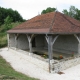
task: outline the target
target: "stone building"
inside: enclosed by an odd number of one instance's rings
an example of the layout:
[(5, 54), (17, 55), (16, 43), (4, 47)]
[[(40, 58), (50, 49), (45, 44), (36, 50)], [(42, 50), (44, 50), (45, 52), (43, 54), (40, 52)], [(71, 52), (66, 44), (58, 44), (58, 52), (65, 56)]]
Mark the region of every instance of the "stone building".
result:
[[(13, 48), (25, 50), (30, 50), (31, 55), (33, 51), (46, 51), (49, 53), (47, 53), (49, 57), (49, 66), (50, 64), (50, 60), (52, 60), (52, 54), (53, 56), (55, 50), (55, 52), (59, 52), (65, 54), (71, 54), (73, 52), (76, 54), (74, 55), (79, 55), (80, 53), (80, 21), (74, 19), (59, 12), (53, 12), (49, 13), (40, 15), (37, 16), (32, 18), (32, 19), (26, 21), (12, 29), (8, 31), (7, 32), (8, 36), (7, 34), (8, 40), (8, 48)], [(49, 69), (50, 71), (50, 66)]]

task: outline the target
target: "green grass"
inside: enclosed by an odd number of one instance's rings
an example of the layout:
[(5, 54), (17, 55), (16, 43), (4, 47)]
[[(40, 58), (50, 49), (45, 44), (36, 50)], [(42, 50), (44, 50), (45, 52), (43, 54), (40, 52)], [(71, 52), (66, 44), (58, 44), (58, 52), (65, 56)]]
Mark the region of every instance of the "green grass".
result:
[(37, 80), (39, 79), (32, 78), (25, 75), (21, 73), (17, 72), (11, 67), (9, 63), (7, 63), (0, 55), (0, 80)]
[[(11, 67), (9, 63), (7, 63), (0, 55), (0, 80), (38, 80), (34, 78), (31, 78), (21, 73), (17, 72)], [(3, 26), (2, 24), (0, 27), (0, 48), (7, 46), (7, 34), (5, 28), (4, 24)], [(17, 22), (15, 23), (10, 23), (12, 24), (11, 28), (12, 28), (20, 24), (22, 22)]]
[(7, 46), (7, 38), (6, 33), (0, 33), (0, 48)]

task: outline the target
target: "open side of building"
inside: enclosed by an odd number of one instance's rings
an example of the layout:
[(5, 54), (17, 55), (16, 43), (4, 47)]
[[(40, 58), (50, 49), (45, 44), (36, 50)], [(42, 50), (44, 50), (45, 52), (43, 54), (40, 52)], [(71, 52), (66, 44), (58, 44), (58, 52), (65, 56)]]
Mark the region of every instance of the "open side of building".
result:
[(75, 54), (76, 55), (80, 55), (80, 22), (74, 19), (59, 12), (52, 12), (50, 13), (39, 15), (23, 23), (12, 29), (7, 32), (8, 34), (7, 33), (8, 43), (8, 48), (12, 48), (19, 49), (17, 48), (24, 50), (30, 51), (30, 55), (31, 54), (35, 51), (46, 51), (49, 57), (49, 72), (51, 72), (51, 70), (50, 61), (54, 58), (52, 57), (57, 55), (55, 54), (54, 56), (54, 52), (59, 52), (64, 55), (65, 54), (71, 54), (73, 51)]

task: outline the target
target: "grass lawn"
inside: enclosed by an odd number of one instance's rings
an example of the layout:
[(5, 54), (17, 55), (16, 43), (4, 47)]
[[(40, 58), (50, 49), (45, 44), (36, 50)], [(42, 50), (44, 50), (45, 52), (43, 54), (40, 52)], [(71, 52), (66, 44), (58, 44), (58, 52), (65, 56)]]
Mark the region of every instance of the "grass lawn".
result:
[(7, 63), (0, 55), (0, 80), (37, 80), (39, 79), (32, 78), (25, 75), (21, 73), (17, 72), (11, 67), (9, 63)]

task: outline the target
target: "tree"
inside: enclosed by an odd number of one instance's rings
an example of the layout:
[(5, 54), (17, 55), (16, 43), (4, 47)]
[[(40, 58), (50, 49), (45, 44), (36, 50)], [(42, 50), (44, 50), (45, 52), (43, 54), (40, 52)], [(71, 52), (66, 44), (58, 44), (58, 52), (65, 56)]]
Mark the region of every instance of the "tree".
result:
[(5, 30), (8, 30), (12, 28), (11, 21), (12, 23), (12, 18), (9, 16), (7, 16), (4, 20)]
[(19, 22), (23, 22), (23, 19), (22, 16), (18, 13), (19, 12), (15, 10), (14, 13), (13, 18), (14, 16), (14, 22), (19, 21)]
[(9, 15), (13, 20), (13, 22), (19, 21), (17, 22), (23, 22), (24, 20), (20, 14), (19, 15), (18, 11), (15, 10), (15, 11), (10, 8), (8, 9), (1, 7), (0, 8), (0, 25), (4, 24), (4, 19)]
[(76, 9), (76, 13), (77, 12), (75, 16), (75, 19), (80, 20), (80, 10)]
[(76, 9), (78, 9), (73, 6), (71, 6), (69, 10), (69, 16), (70, 16), (74, 18), (75, 18), (75, 16), (77, 13)]
[(80, 20), (80, 10), (76, 8), (74, 7), (76, 6), (70, 6), (69, 11), (68, 11), (65, 9), (62, 11), (63, 13), (69, 16), (78, 20)]
[(62, 12), (67, 15), (69, 15), (69, 13), (65, 8)]
[(50, 12), (56, 11), (56, 8), (54, 8), (48, 7), (47, 9), (42, 11), (41, 14), (49, 13)]

